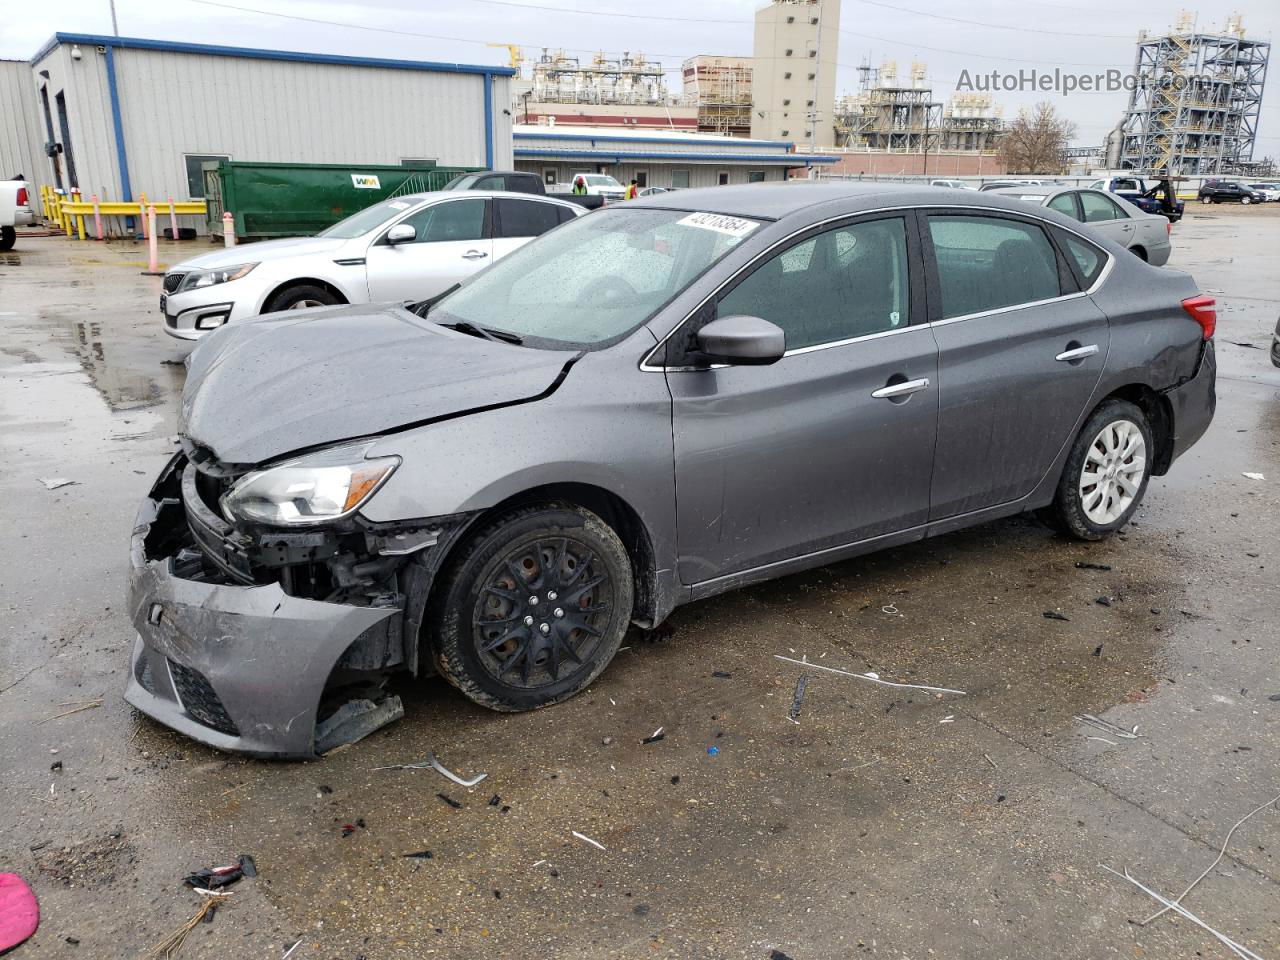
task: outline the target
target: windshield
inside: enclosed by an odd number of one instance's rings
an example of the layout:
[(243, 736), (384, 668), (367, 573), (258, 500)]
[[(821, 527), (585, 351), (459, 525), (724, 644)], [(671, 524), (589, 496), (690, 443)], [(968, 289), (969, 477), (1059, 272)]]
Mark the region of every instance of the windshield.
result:
[(758, 227), (758, 221), (715, 214), (663, 210), (610, 208), (570, 221), (494, 264), (437, 305), (429, 316), (447, 325), (462, 322), (560, 346), (584, 346), (611, 340), (636, 328)]
[(589, 174), (584, 176), (586, 183), (591, 186), (612, 187), (619, 187), (621, 186), (617, 180), (610, 176), (606, 175), (591, 175)]
[(391, 218), (412, 208), (416, 201), (407, 199), (388, 199), (358, 212), (321, 231), (317, 236), (341, 239), (353, 239), (373, 230)]
[(473, 174), (459, 174), (446, 183), (442, 189), (447, 191), (449, 190), (468, 189), (481, 175), (472, 173)]

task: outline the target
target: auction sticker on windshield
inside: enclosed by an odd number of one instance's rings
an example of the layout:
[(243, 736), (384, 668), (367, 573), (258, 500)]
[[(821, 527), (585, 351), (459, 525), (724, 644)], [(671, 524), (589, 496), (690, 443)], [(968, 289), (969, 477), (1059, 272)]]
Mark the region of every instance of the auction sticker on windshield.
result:
[(756, 229), (758, 222), (738, 217), (702, 212), (697, 212), (689, 215), (679, 220), (676, 224), (696, 227), (710, 230), (740, 239)]

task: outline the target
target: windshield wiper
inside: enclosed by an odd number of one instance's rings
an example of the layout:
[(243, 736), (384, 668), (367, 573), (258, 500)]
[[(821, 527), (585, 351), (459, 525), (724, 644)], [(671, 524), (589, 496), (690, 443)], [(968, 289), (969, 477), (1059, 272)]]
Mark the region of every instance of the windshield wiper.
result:
[(463, 333), (484, 338), (496, 342), (503, 342), (518, 345), (523, 343), (523, 337), (507, 331), (492, 330), (467, 321), (460, 321), (450, 324), (440, 324), (448, 328)]
[(459, 288), (461, 284), (456, 283), (434, 297), (413, 303), (407, 304), (406, 308), (411, 312), (421, 317), (425, 318), (430, 310), (434, 306)]

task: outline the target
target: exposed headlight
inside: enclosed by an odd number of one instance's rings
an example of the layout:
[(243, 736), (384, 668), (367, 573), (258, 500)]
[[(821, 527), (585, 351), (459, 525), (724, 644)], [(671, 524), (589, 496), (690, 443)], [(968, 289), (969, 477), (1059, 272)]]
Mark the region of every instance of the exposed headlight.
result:
[(273, 525), (303, 525), (330, 521), (351, 515), (376, 491), (402, 461), (395, 456), (365, 460), (364, 454), (372, 444), (337, 448), (283, 463), (271, 468), (247, 474), (222, 497), (220, 503), (224, 515), (230, 521), (237, 519)]
[(180, 290), (182, 292), (227, 282), (244, 277), (257, 266), (257, 262), (242, 264), (204, 270), (193, 270), (184, 277)]

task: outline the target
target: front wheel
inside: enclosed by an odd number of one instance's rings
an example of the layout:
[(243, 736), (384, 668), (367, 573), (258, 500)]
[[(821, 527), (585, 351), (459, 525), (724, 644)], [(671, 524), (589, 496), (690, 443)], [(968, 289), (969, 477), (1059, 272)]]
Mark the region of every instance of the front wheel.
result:
[(1246, 196), (1241, 198), (1241, 202), (1243, 205), (1247, 205), (1251, 203), (1252, 199)]
[(340, 300), (327, 289), (313, 284), (299, 284), (285, 289), (274, 295), (264, 307), (265, 313), (337, 304)]
[(12, 249), (16, 242), (16, 231), (14, 227), (10, 226), (0, 227), (0, 251), (8, 251)]
[(612, 660), (630, 623), (634, 591), (633, 572), (626, 550), (615, 532), (594, 513), (568, 504), (545, 504), (515, 509), (490, 521), (470, 537), (446, 573), (429, 619), (440, 673), (472, 701), (498, 711), (528, 710), (565, 700), (590, 684)]
[(1072, 447), (1049, 514), (1054, 525), (1079, 540), (1100, 540), (1124, 527), (1142, 500), (1148, 483), (1154, 446), (1150, 427), (1143, 410), (1125, 400), (1113, 399), (1104, 403), (1089, 417)]

